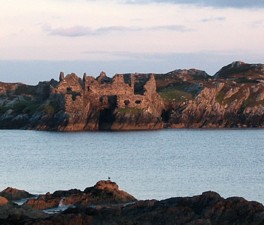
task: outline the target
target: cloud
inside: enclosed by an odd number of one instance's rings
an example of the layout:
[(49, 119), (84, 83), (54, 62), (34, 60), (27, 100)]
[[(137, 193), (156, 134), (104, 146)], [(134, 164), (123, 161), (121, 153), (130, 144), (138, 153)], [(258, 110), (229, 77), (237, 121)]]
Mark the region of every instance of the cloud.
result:
[(148, 30), (152, 31), (165, 30), (174, 31), (183, 32), (192, 31), (192, 29), (185, 27), (187, 26), (179, 25), (167, 25), (163, 26), (155, 26), (147, 28), (145, 29)]
[(104, 34), (112, 32), (128, 32), (139, 31), (143, 29), (138, 27), (134, 27), (118, 26), (108, 26), (106, 27), (102, 27), (95, 29), (94, 28), (93, 34), (98, 34), (96, 35)]
[(253, 28), (264, 28), (264, 20), (256, 20), (258, 21), (254, 21), (250, 23), (250, 27)]
[(220, 21), (224, 21), (227, 19), (224, 17), (211, 17), (209, 18), (204, 18), (200, 21), (203, 22), (213, 22)]
[(151, 3), (163, 3), (182, 4), (192, 4), (202, 6), (207, 6), (220, 8), (224, 7), (239, 8), (257, 8), (259, 7), (264, 8), (264, 0), (126, 0), (122, 2), (134, 4)]
[(68, 37), (79, 37), (83, 36), (102, 35), (111, 33), (122, 32), (126, 32), (147, 31), (158, 31), (163, 30), (178, 32), (185, 32), (190, 31), (192, 30), (186, 27), (187, 26), (179, 25), (164, 25), (166, 26), (161, 26), (141, 27), (136, 27), (130, 26), (132, 27), (120, 26), (111, 26), (101, 27), (94, 29), (84, 26), (74, 26), (66, 28), (58, 27), (60, 28), (53, 28), (49, 26), (43, 26), (43, 30), (51, 35), (63, 36)]
[(93, 32), (89, 27), (77, 26), (72, 26), (74, 27), (64, 28), (58, 28), (44, 27), (44, 30), (48, 32), (51, 35), (65, 36), (70, 37), (78, 37), (88, 35), (92, 35), (93, 33)]
[(64, 28), (64, 27), (53, 28), (49, 26), (43, 26), (43, 30), (51, 35), (63, 36), (68, 37), (77, 37), (86, 36), (97, 35), (106, 34), (112, 32), (137, 31), (140, 29), (136, 27), (111, 26), (106, 27), (102, 27), (95, 29), (90, 28), (92, 27), (82, 26), (76, 26), (68, 27)]

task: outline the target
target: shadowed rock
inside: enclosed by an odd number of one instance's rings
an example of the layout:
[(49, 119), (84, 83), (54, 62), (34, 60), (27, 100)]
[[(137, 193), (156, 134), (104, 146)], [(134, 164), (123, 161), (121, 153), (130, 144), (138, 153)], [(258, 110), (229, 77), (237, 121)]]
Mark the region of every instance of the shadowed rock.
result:
[(4, 190), (0, 192), (0, 196), (4, 197), (10, 201), (18, 200), (32, 197), (33, 195), (23, 190), (16, 189), (11, 187), (9, 187)]
[(45, 195), (41, 195), (36, 199), (31, 199), (24, 203), (36, 209), (40, 209), (40, 210), (53, 208), (57, 207), (61, 204), (62, 205), (77, 205), (82, 206), (112, 204), (116, 204), (127, 203), (137, 201), (134, 197), (127, 193), (119, 189), (117, 184), (111, 181), (99, 181), (95, 186), (87, 188), (83, 191), (78, 190), (74, 189), (67, 191), (57, 191), (52, 194), (48, 193)]
[[(0, 224), (7, 225), (101, 225), (105, 224), (118, 225), (122, 224), (131, 225), (158, 225), (162, 224), (171, 225), (264, 225), (264, 206), (256, 202), (251, 202), (239, 197), (235, 197), (224, 199), (217, 193), (211, 191), (192, 197), (177, 197), (159, 201), (153, 200), (138, 201), (133, 197), (127, 193), (119, 189), (117, 184), (109, 180), (107, 181), (100, 181), (92, 187), (86, 188), (83, 192), (77, 189), (72, 189), (68, 191), (57, 191), (52, 194), (41, 195), (35, 202), (28, 201), (28, 203), (21, 206), (8, 202), (6, 198), (0, 197)], [(67, 208), (63, 211), (58, 211), (52, 214), (47, 214), (39, 210), (33, 208), (43, 208), (62, 204), (62, 199), (64, 204), (72, 204), (72, 207)], [(30, 202), (35, 204), (29, 204)]]
[(158, 225), (162, 224), (171, 225), (223, 225), (262, 225), (264, 222), (264, 206), (256, 202), (249, 202), (242, 198), (237, 197), (233, 198), (223, 199), (219, 194), (212, 192), (206, 192), (201, 195), (192, 197), (175, 198), (159, 201), (154, 200), (140, 201), (134, 203), (126, 206), (111, 206), (96, 208), (79, 208), (69, 209), (62, 213), (54, 215), (45, 220), (41, 219), (37, 221), (32, 221), (24, 224), (31, 225), (61, 225), (72, 224), (79, 225), (83, 224), (90, 225), (94, 225), (111, 224), (116, 225), (120, 224), (133, 225), (137, 224), (142, 225)]

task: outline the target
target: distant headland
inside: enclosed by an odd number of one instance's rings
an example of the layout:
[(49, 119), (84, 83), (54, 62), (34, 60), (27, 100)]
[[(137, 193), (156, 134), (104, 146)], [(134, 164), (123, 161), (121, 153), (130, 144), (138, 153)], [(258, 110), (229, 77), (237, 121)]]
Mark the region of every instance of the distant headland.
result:
[(117, 74), (112, 78), (107, 77), (103, 71), (97, 78), (84, 74), (82, 78), (73, 73), (65, 76), (63, 72), (59, 73), (59, 81), (53, 80), (42, 82), (35, 86), (18, 83), (6, 83), (0, 82), (0, 129), (28, 129), (62, 131), (124, 130), (144, 130), (168, 128), (259, 128), (264, 127), (264, 64), (249, 64), (237, 61), (223, 67), (213, 76), (209, 76), (206, 72), (194, 69), (186, 70), (177, 70), (164, 74), (151, 73), (147, 74)]

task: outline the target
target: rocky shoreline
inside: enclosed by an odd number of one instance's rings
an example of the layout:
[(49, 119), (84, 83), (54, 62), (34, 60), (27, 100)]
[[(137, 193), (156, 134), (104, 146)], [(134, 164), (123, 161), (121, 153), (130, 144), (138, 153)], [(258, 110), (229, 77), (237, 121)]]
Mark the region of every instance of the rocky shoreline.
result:
[(168, 128), (264, 128), (264, 64), (249, 64), (241, 62), (233, 62), (219, 70), (215, 75), (211, 76), (203, 71), (194, 69), (184, 70), (176, 70), (163, 74), (138, 74), (116, 74), (112, 79), (103, 72), (96, 78), (85, 73), (82, 78), (73, 73), (65, 76), (64, 73), (60, 73), (59, 79), (42, 82), (35, 86), (18, 83), (0, 83), (0, 129), (27, 129), (61, 131), (129, 130), (148, 130)]
[(77, 189), (73, 189), (66, 191), (57, 191), (36, 196), (24, 191), (12, 188), (8, 188), (0, 192), (0, 224), (3, 225), (91, 225), (98, 225), (109, 224), (118, 225), (122, 224), (131, 225), (139, 224), (146, 225), (152, 224), (177, 225), (183, 224), (194, 225), (198, 224), (201, 225), (236, 225), (264, 225), (264, 206), (257, 202), (251, 202), (239, 197), (234, 197), (225, 199), (215, 192), (205, 192), (200, 195), (191, 197), (176, 197), (160, 201), (156, 200), (138, 200), (131, 195), (119, 189), (117, 184), (109, 180), (106, 181), (100, 181), (92, 187), (88, 187), (83, 191)]

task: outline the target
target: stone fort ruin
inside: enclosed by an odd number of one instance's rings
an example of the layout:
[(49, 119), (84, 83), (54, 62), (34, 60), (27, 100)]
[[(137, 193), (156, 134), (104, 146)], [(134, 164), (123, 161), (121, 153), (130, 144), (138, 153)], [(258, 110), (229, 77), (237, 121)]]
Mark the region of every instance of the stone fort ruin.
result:
[[(163, 103), (160, 97), (156, 91), (156, 82), (153, 74), (118, 74), (111, 78), (107, 77), (105, 73), (101, 72), (100, 76), (96, 78), (84, 74), (82, 79), (73, 73), (66, 76), (62, 73), (60, 75), (58, 84), (52, 90), (53, 96), (64, 96), (64, 103), (65, 111), (69, 116), (69, 124), (73, 124), (78, 127), (78, 124), (85, 124), (89, 127), (89, 119), (95, 120), (97, 116), (99, 121), (103, 111), (106, 118), (113, 114), (135, 112), (135, 111), (151, 115), (156, 118), (160, 117), (163, 107)], [(99, 116), (97, 112), (101, 112)], [(68, 128), (71, 130), (76, 128)]]

